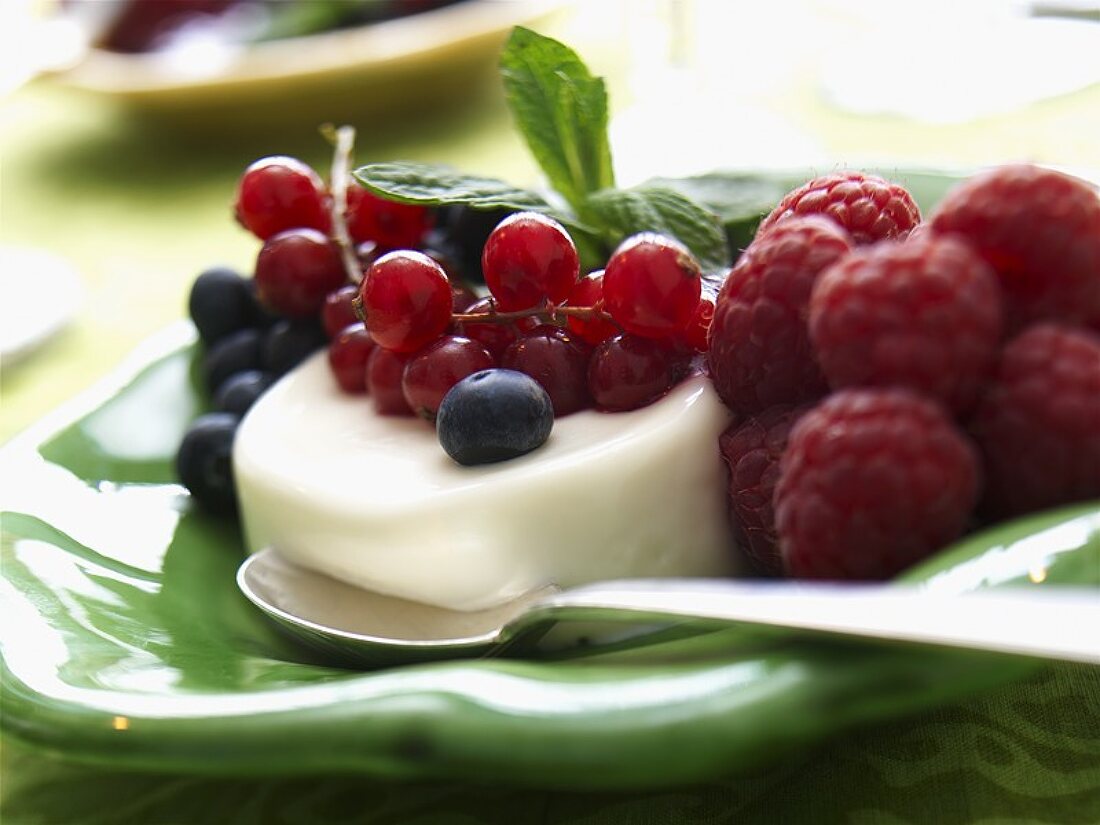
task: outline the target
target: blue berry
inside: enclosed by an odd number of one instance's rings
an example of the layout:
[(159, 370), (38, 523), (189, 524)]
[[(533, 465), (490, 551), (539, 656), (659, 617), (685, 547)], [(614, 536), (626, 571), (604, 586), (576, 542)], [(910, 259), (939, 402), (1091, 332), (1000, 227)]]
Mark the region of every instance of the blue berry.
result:
[(236, 508), (236, 501), (231, 454), (233, 442), (239, 419), (231, 413), (218, 412), (202, 415), (194, 421), (182, 440), (176, 459), (176, 470), (179, 479), (201, 506), (213, 513), (220, 514), (232, 514)]
[(263, 368), (278, 377), (286, 373), (328, 342), (322, 327), (313, 319), (308, 320), (279, 320), (266, 332), (262, 345), (261, 361)]
[(437, 436), (446, 453), (459, 464), (474, 465), (501, 461), (525, 454), (542, 445), (550, 435), (554, 419), (551, 398), (538, 382), (526, 374), (513, 370), (493, 368), (474, 373), (455, 384), (442, 399), (437, 416)]
[(204, 344), (211, 345), (233, 333), (252, 326), (258, 309), (251, 282), (232, 270), (224, 267), (215, 267), (202, 272), (194, 282), (189, 295), (189, 313)]
[(232, 376), (223, 382), (214, 395), (214, 404), (217, 410), (242, 416), (271, 385), (273, 380), (270, 374), (256, 370), (247, 370)]
[(245, 329), (232, 334), (212, 345), (205, 355), (203, 363), (203, 370), (208, 390), (213, 394), (230, 376), (243, 371), (261, 368), (261, 333), (252, 329)]

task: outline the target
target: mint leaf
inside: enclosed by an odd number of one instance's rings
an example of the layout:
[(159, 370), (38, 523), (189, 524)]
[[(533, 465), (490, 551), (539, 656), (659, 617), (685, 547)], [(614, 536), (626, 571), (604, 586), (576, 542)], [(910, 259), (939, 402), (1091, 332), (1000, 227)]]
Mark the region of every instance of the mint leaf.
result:
[(781, 172), (764, 174), (717, 171), (687, 178), (654, 178), (642, 185), (670, 188), (684, 195), (717, 215), (724, 228), (731, 248), (737, 250), (744, 248), (751, 242), (759, 222), (789, 190), (803, 182), (807, 176)]
[(466, 174), (445, 166), (405, 162), (385, 162), (365, 165), (355, 170), (353, 176), (367, 189), (390, 200), (429, 206), (448, 204), (463, 204), (476, 209), (497, 209), (532, 210), (554, 214), (553, 210), (546, 200), (536, 193), (497, 179)]
[(689, 248), (705, 270), (713, 271), (728, 266), (730, 262), (730, 250), (722, 224), (714, 214), (681, 193), (667, 187), (645, 185), (628, 190), (603, 190), (590, 195), (586, 208), (592, 221), (607, 229), (607, 241), (615, 245), (629, 235), (644, 231), (652, 231), (672, 236)]
[(608, 118), (607, 92), (603, 80), (592, 76), (578, 55), (563, 44), (522, 27), (516, 27), (505, 46), (500, 63), (507, 100), (518, 128), (552, 186), (584, 217), (585, 196), (591, 192), (612, 187), (614, 183), (607, 132)]

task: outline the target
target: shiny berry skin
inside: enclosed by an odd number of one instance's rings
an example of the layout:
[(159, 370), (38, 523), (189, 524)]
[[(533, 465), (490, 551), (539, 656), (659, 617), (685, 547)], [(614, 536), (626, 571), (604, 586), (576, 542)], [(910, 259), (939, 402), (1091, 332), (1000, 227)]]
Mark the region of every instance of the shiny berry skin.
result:
[(452, 312), (452, 289), (444, 271), (436, 262), (419, 252), (403, 250), (386, 254), (372, 264), (361, 285), (360, 292), (367, 329), (378, 346), (397, 352), (408, 353), (417, 351), (444, 333), (450, 323)]
[(262, 332), (252, 329), (246, 329), (232, 334), (218, 341), (207, 350), (203, 359), (203, 371), (206, 387), (213, 395), (225, 381), (233, 375), (248, 370), (254, 370), (262, 368)]
[(337, 383), (344, 392), (350, 394), (361, 394), (366, 392), (367, 364), (368, 359), (376, 345), (360, 321), (347, 326), (331, 339), (327, 351), (328, 359), (331, 371)]
[(412, 357), (405, 366), (402, 379), (402, 390), (406, 401), (416, 414), (428, 421), (434, 421), (442, 399), (457, 382), (469, 375), (495, 366), (494, 359), (484, 347), (465, 337), (447, 335), (430, 344)]
[(515, 458), (530, 452), (545, 443), (553, 427), (554, 417), (552, 405), (546, 392), (535, 380), (523, 373), (505, 369), (489, 369), (472, 374), (456, 384), (445, 396), (440, 406), (436, 424), (440, 444), (451, 458), (462, 465), (477, 465)]
[(399, 353), (376, 345), (368, 358), (366, 369), (366, 387), (376, 413), (383, 415), (398, 415), (410, 416), (415, 413), (405, 400), (402, 388), (402, 380), (405, 367), (412, 354)]
[(587, 381), (589, 349), (568, 331), (552, 325), (541, 325), (526, 333), (506, 349), (501, 359), (501, 367), (525, 373), (535, 379), (549, 394), (556, 416), (564, 416), (590, 406), (591, 402)]
[(265, 333), (261, 346), (261, 361), (263, 368), (278, 377), (284, 375), (326, 344), (327, 339), (320, 325), (314, 319), (292, 320), (283, 319), (277, 322)]
[(812, 289), (822, 272), (852, 252), (850, 237), (833, 222), (820, 216), (789, 218), (752, 242), (741, 256), (719, 291), (709, 337), (708, 364), (717, 393), (729, 408), (742, 416), (753, 415), (777, 404), (795, 404), (820, 398), (828, 388), (810, 344), (807, 320)]
[(209, 345), (233, 333), (251, 326), (256, 315), (256, 303), (250, 282), (234, 271), (223, 267), (215, 267), (202, 272), (195, 280), (190, 290), (188, 304), (189, 314), (197, 329), (204, 344)]
[(855, 245), (863, 245), (891, 239), (903, 240), (911, 230), (920, 223), (921, 218), (919, 209), (912, 197), (902, 186), (887, 181), (877, 176), (857, 171), (844, 171), (817, 177), (787, 194), (773, 210), (758, 226), (756, 237), (760, 237), (778, 223), (797, 216), (822, 215), (832, 220), (849, 234)]
[(595, 349), (589, 362), (588, 377), (589, 390), (596, 406), (604, 411), (626, 411), (646, 406), (661, 397), (687, 373), (687, 359), (680, 353), (659, 341), (626, 334), (606, 340)]
[(779, 477), (780, 461), (794, 424), (810, 406), (777, 405), (747, 419), (730, 425), (719, 437), (719, 449), (728, 469), (727, 500), (731, 524), (737, 537), (738, 548), (761, 573), (776, 576), (783, 572), (782, 558), (779, 551), (773, 503), (775, 487)]
[(311, 167), (291, 157), (275, 156), (258, 160), (247, 168), (239, 182), (235, 206), (237, 220), (260, 239), (265, 240), (282, 231), (298, 228), (310, 228), (326, 233), (330, 230), (329, 202), (323, 181)]
[[(599, 317), (586, 319), (569, 316), (567, 322), (568, 329), (592, 347), (621, 332), (620, 328), (613, 322)], [(573, 307), (588, 308), (603, 308), (603, 270), (590, 273), (578, 280), (568, 298), (568, 305)]]
[(605, 268), (603, 283), (604, 298), (607, 311), (626, 332), (648, 338), (670, 338), (684, 330), (696, 309), (701, 295), (701, 268), (688, 249), (676, 240), (653, 233), (642, 233), (628, 238), (615, 250)]
[(370, 192), (357, 183), (350, 183), (347, 190), (347, 224), (350, 236), (356, 244), (371, 240), (383, 248), (397, 249), (418, 247), (426, 231), (432, 226), (433, 216), (430, 209), (419, 205), (398, 203), (384, 199)]
[(957, 539), (966, 527), (979, 493), (980, 469), (976, 450), (939, 404), (904, 389), (845, 389), (834, 393), (795, 422), (782, 457), (774, 501), (780, 548), (787, 572), (798, 578), (849, 579), (886, 579)]
[(706, 352), (708, 348), (708, 338), (715, 311), (715, 300), (704, 296), (700, 300), (693, 315), (681, 337), (682, 343), (696, 352)]
[(971, 410), (994, 367), (1002, 335), (1001, 296), (995, 273), (967, 244), (955, 238), (928, 235), (924, 240), (882, 243), (858, 249), (823, 272), (814, 287), (810, 304), (809, 331), (818, 362), (831, 388), (883, 386), (904, 386), (944, 404), (958, 415)]
[(477, 295), (467, 286), (460, 284), (455, 284), (452, 280), (452, 311), (457, 314), (464, 313), (479, 300)]
[(200, 506), (214, 514), (225, 515), (234, 514), (237, 505), (232, 462), (232, 448), (239, 420), (237, 416), (230, 413), (216, 412), (206, 414), (194, 420), (183, 438), (176, 456), (176, 473), (182, 485), (188, 489)]
[[(498, 361), (503, 353), (520, 335), (520, 331), (514, 323), (463, 321), (456, 325), (458, 333), (479, 343), (489, 351)], [(492, 297), (486, 297), (477, 300), (463, 311), (463, 314), (478, 315), (490, 314), (495, 311), (495, 303)]]
[(279, 233), (266, 240), (258, 256), (255, 269), (255, 280), (258, 298), (263, 305), (278, 314), (291, 318), (304, 318), (316, 315), (320, 311), (327, 295), (346, 283), (346, 275), (338, 248), (324, 234), (312, 229), (291, 229)]
[(247, 370), (232, 375), (221, 384), (214, 396), (214, 406), (219, 411), (231, 413), (242, 417), (255, 402), (271, 385), (274, 379), (269, 373), (256, 370)]
[(986, 514), (1000, 519), (1078, 501), (1100, 499), (1100, 334), (1062, 324), (1044, 322), (1029, 327), (1006, 344), (994, 379), (970, 424), (983, 454), (988, 486), (983, 506)]
[(1010, 333), (1018, 331), (1031, 321), (1046, 320), (1100, 324), (1100, 199), (1095, 188), (1080, 180), (1048, 169), (1023, 164), (1000, 167), (972, 177), (948, 193), (936, 209), (930, 221), (933, 234), (955, 234), (967, 241), (996, 271), (1005, 297), (1006, 325)]
[(579, 274), (579, 259), (575, 245), (565, 229), (555, 220), (535, 212), (519, 212), (506, 217), (490, 234), (483, 251), (482, 266), (485, 280), (500, 309), (504, 311), (524, 310), (548, 301), (553, 304), (564, 303), (569, 296)]
[(348, 284), (327, 295), (321, 310), (322, 323), (326, 334), (330, 340), (335, 338), (345, 328), (360, 321), (353, 307), (353, 301), (358, 296), (359, 288), (354, 285)]

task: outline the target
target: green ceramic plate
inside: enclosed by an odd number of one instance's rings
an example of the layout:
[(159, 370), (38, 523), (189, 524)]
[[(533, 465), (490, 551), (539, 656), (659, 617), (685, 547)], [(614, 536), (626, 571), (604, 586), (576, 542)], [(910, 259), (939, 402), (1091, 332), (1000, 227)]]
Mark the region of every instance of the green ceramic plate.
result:
[[(203, 404), (192, 377), (191, 329), (181, 325), (140, 350), (112, 383), (44, 422), (0, 451), (0, 476), (3, 480), (3, 726), (7, 735), (65, 757), (104, 766), (215, 775), (362, 774), (389, 777), (476, 778), (547, 787), (652, 787), (714, 778), (799, 751), (841, 731), (918, 711), (1019, 676), (1033, 665), (1023, 660), (907, 648), (754, 637), (731, 630), (572, 659), (532, 661), (483, 660), (358, 672), (329, 667), (281, 636), (236, 592), (234, 574), (244, 552), (235, 528), (192, 510), (185, 491), (174, 483), (170, 461), (183, 429)], [(906, 578), (946, 592), (1005, 585), (1100, 585), (1100, 502), (1035, 516), (973, 537), (909, 572)], [(944, 188), (946, 177), (901, 176), (927, 200)]]

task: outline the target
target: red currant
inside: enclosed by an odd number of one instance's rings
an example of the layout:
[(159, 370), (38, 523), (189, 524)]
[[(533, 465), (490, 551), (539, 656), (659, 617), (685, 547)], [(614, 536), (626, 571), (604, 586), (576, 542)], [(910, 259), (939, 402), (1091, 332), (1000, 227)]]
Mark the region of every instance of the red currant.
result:
[(627, 411), (648, 405), (667, 392), (687, 372), (687, 358), (659, 341), (626, 334), (609, 339), (596, 348), (591, 358), (588, 371), (588, 386), (597, 407), (609, 411)]
[(626, 239), (616, 250), (607, 264), (603, 282), (604, 297), (607, 311), (627, 332), (649, 338), (671, 337), (686, 327), (697, 307), (701, 293), (701, 270), (699, 264), (687, 249), (676, 240), (652, 233), (642, 233)]
[(419, 252), (403, 250), (386, 254), (372, 264), (363, 281), (360, 292), (367, 328), (374, 339), (381, 347), (403, 353), (415, 352), (444, 333), (450, 323), (452, 311), (452, 293), (450, 284), (443, 270), (436, 262)]
[[(498, 360), (509, 345), (518, 339), (520, 333), (513, 323), (492, 322), (462, 321), (456, 325), (458, 333), (475, 341), (488, 350)], [(478, 315), (488, 315), (495, 311), (495, 303), (492, 297), (485, 297), (476, 301), (465, 309), (463, 314)]]
[(579, 259), (575, 245), (566, 231), (557, 221), (535, 212), (520, 212), (505, 218), (491, 233), (484, 247), (482, 258), (482, 267), (486, 283), (502, 311), (531, 309), (547, 299), (554, 304), (564, 303), (570, 294), (579, 274)]
[(255, 269), (255, 281), (259, 300), (268, 308), (281, 315), (292, 318), (302, 318), (314, 316), (319, 312), (328, 294), (337, 289), (346, 281), (346, 275), (338, 248), (318, 230), (300, 228), (283, 231), (267, 239), (258, 256)]
[(258, 160), (247, 168), (239, 182), (235, 204), (236, 219), (245, 227), (263, 241), (283, 230), (298, 228), (312, 228), (326, 233), (330, 230), (329, 202), (323, 181), (311, 167), (291, 157), (274, 156)]
[(353, 307), (353, 302), (358, 294), (358, 287), (348, 284), (331, 293), (326, 296), (321, 311), (322, 322), (326, 333), (330, 339), (334, 339), (338, 334), (348, 326), (360, 322)]
[(424, 234), (432, 225), (432, 213), (427, 207), (411, 204), (404, 204), (382, 199), (356, 183), (350, 183), (347, 190), (347, 224), (349, 233), (355, 242), (373, 241), (379, 245), (390, 249), (413, 248), (418, 246)]
[(535, 379), (549, 394), (556, 416), (564, 416), (590, 406), (591, 401), (587, 385), (588, 349), (580, 340), (564, 329), (550, 325), (541, 325), (526, 333), (506, 350), (501, 359), (501, 367), (523, 372)]
[(368, 359), (372, 351), (376, 348), (365, 327), (361, 322), (355, 322), (337, 333), (329, 344), (328, 353), (329, 364), (337, 383), (346, 393), (357, 394), (366, 392), (366, 368)]
[[(567, 301), (570, 306), (602, 309), (604, 301), (603, 294), (603, 269), (589, 274), (577, 281)], [(587, 343), (594, 346), (620, 332), (619, 328), (612, 322), (602, 318), (583, 319), (571, 316), (567, 320), (568, 328)]]
[(468, 287), (464, 285), (458, 284), (452, 281), (452, 311), (456, 314), (464, 312), (479, 300), (476, 294)]
[(488, 351), (479, 344), (465, 337), (448, 335), (437, 340), (413, 356), (405, 366), (402, 382), (404, 397), (408, 405), (420, 416), (429, 421), (433, 421), (444, 396), (458, 381), (475, 372), (495, 366), (495, 361)]
[(715, 307), (714, 300), (708, 297), (702, 297), (681, 337), (684, 344), (697, 352), (706, 352), (708, 348), (708, 340), (709, 330), (714, 317)]
[(404, 369), (412, 355), (397, 352), (376, 346), (369, 355), (366, 366), (366, 388), (371, 397), (374, 408), (379, 415), (412, 415), (413, 411), (406, 402), (402, 389), (402, 380)]

